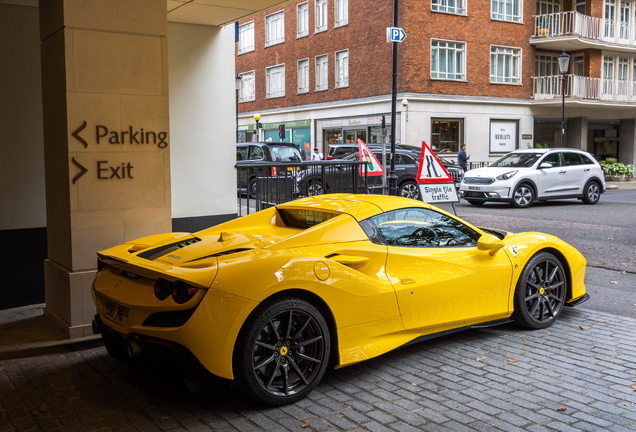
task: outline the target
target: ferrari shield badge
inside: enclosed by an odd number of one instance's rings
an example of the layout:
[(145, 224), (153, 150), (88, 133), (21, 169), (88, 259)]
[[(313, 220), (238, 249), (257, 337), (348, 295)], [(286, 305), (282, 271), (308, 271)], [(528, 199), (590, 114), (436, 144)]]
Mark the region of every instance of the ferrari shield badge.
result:
[(511, 246), (508, 248), (512, 255), (516, 258), (518, 258), (519, 254), (519, 250), (517, 246)]

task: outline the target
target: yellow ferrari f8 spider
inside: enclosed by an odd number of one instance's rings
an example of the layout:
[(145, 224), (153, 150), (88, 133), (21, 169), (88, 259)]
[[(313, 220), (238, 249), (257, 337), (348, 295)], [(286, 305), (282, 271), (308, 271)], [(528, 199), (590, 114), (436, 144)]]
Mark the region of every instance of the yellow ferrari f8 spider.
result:
[(162, 234), (135, 240), (98, 253), (99, 269), (91, 290), (98, 312), (93, 323), (95, 333), (101, 333), (110, 356), (123, 360), (134, 357), (194, 375), (210, 375), (235, 382), (244, 393), (268, 405), (283, 405), (302, 399), (319, 383), (328, 365), (338, 368), (373, 358), (406, 344), (458, 330), (514, 322), (526, 328), (539, 329), (552, 325), (564, 308), (589, 299), (584, 287), (585, 259), (576, 249), (551, 235), (536, 233), (513, 233), (477, 227), (435, 207), (412, 199), (372, 195), (324, 195), (285, 203), (199, 232)]

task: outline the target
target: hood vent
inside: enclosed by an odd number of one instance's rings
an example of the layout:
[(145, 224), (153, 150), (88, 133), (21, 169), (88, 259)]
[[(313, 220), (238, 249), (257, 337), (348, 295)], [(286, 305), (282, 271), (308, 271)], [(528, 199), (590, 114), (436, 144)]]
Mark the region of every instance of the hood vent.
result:
[(189, 263), (201, 260), (227, 255), (241, 252), (245, 251), (252, 250), (252, 248), (236, 248), (238, 249), (233, 249), (206, 256), (189, 261), (187, 262)]
[(201, 239), (194, 237), (196, 238), (191, 238), (177, 242), (165, 245), (152, 249), (143, 252), (137, 255), (139, 257), (150, 260), (154, 260), (160, 257), (182, 248), (201, 241)]

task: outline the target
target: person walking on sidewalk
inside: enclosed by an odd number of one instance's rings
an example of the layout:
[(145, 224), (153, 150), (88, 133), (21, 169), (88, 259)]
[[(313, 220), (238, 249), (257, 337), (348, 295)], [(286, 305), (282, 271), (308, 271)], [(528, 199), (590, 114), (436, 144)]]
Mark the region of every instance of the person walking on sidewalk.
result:
[(465, 150), (467, 145), (463, 144), (457, 156), (458, 161), (458, 165), (466, 171), (468, 171), (467, 161), (470, 159), (470, 154), (467, 155)]

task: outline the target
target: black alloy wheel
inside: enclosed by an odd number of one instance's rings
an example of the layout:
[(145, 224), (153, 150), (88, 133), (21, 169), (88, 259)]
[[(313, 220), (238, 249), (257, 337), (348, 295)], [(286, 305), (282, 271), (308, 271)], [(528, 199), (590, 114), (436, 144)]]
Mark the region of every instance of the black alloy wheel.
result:
[(253, 199), (257, 198), (256, 197), (256, 189), (257, 187), (256, 182), (256, 178), (252, 178), (249, 182), (248, 191), (249, 197)]
[(244, 393), (265, 404), (276, 406), (292, 403), (304, 398), (320, 381), (326, 369), (330, 355), (330, 338), (328, 326), (319, 311), (312, 304), (300, 299), (286, 298), (262, 305), (246, 322), (237, 342), (237, 349), (235, 353), (235, 376), (238, 386)]
[(601, 193), (600, 188), (597, 182), (591, 180), (585, 187), (583, 195), (583, 199), (582, 199), (585, 204), (595, 204), (599, 201)]
[(528, 207), (533, 203), (534, 199), (534, 192), (532, 188), (526, 184), (522, 184), (515, 189), (513, 193), (513, 197), (512, 206), (519, 208), (524, 208)]
[(308, 187), (307, 196), (314, 196), (321, 195), (323, 194), (323, 190), (322, 183), (319, 181), (312, 181), (309, 185)]
[(406, 198), (416, 199), (417, 200), (420, 196), (420, 192), (417, 183), (410, 181), (403, 183), (399, 188), (399, 195)]
[(539, 329), (548, 327), (557, 319), (564, 307), (567, 290), (567, 281), (563, 267), (555, 256), (546, 252), (541, 252), (534, 256), (526, 265), (519, 279), (515, 292), (513, 318), (517, 324), (523, 327), (533, 329)]

